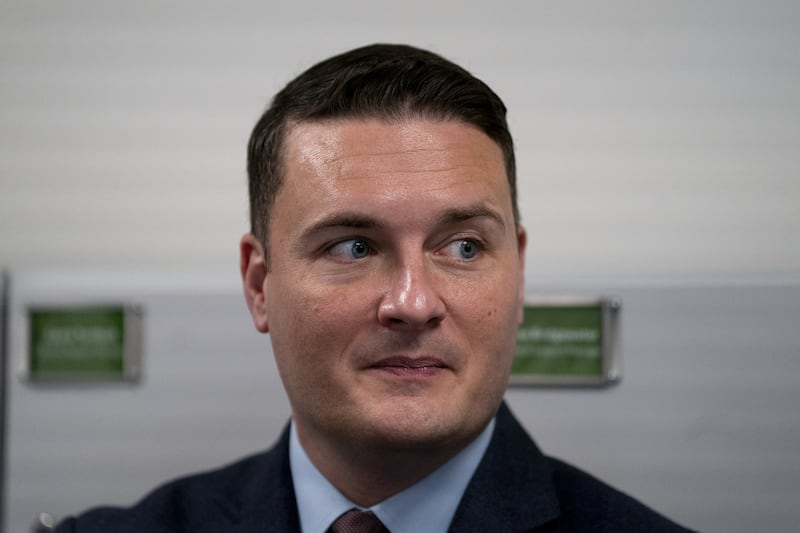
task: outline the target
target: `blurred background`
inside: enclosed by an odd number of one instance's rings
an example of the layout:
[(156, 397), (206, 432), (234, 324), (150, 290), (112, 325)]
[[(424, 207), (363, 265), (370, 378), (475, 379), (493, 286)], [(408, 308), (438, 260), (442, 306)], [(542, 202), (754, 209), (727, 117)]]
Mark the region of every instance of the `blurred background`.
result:
[[(238, 239), (247, 229), (245, 146), (251, 128), (275, 91), (313, 62), (355, 46), (376, 42), (402, 42), (432, 49), (460, 64), (488, 83), (506, 101), (517, 148), (522, 219), (530, 234), (526, 271), (528, 293), (614, 294), (623, 300), (623, 380), (616, 388), (600, 390), (511, 389), (509, 402), (545, 451), (578, 464), (688, 526), (706, 531), (793, 530), (800, 519), (800, 339), (800, 6), (793, 1), (563, 2), (513, 1), (295, 2), (57, 2), (6, 0), (0, 3), (0, 267), (11, 273), (6, 290), (3, 511), (4, 531), (25, 531), (40, 510), (60, 516), (100, 503), (129, 504), (164, 478), (220, 464), (269, 445), (289, 415), (266, 339), (254, 332), (238, 292)], [(20, 379), (26, 305), (91, 300), (135, 301), (145, 308), (144, 377), (139, 384), (120, 386), (32, 386)]]

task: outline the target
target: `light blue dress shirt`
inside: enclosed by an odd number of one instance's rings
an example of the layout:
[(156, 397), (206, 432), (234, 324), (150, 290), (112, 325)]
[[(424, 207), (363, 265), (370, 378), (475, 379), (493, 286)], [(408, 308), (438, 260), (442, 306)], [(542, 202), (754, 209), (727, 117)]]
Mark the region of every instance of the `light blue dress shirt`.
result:
[[(482, 433), (467, 447), (445, 464), (417, 483), (368, 509), (374, 513), (392, 533), (441, 533), (447, 530), (452, 520), (459, 502), (470, 480), (488, 447), (495, 423), (493, 418)], [(365, 509), (350, 501), (337, 490), (318, 470), (309, 459), (299, 441), (294, 424), (292, 424), (290, 438), (290, 464), (301, 526), (303, 533), (325, 533), (335, 519), (348, 510), (354, 508)]]

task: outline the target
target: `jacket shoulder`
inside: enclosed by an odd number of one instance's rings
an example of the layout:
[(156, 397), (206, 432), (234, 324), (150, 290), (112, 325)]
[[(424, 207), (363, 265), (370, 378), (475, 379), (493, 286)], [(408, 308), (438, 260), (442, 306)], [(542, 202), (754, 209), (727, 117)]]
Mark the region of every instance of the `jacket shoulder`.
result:
[(498, 410), (494, 435), (460, 503), (450, 529), (451, 533), (485, 531), (514, 533), (521, 531), (580, 533), (587, 531), (602, 533), (678, 533), (688, 531), (631, 497), (573, 466), (543, 454), (504, 402)]
[(231, 508), (218, 498), (223, 487), (234, 484), (253, 463), (263, 460), (263, 455), (247, 458), (222, 468), (177, 479), (158, 487), (131, 507), (99, 507), (88, 511), (78, 516), (67, 519), (56, 528), (56, 533), (77, 532), (113, 532), (117, 533), (150, 532), (157, 533), (190, 530), (190, 525), (212, 517), (215, 524), (222, 518), (231, 518)]
[(280, 443), (272, 450), (248, 457), (221, 468), (176, 479), (157, 488), (131, 507), (98, 507), (75, 517), (70, 517), (59, 524), (54, 533), (166, 533), (231, 530), (233, 526), (256, 521), (262, 524), (293, 522), (291, 509), (294, 504), (294, 495), (285, 447)]
[(563, 529), (569, 531), (600, 531), (656, 533), (688, 532), (691, 531), (671, 521), (632, 497), (608, 485), (584, 471), (560, 460), (548, 457), (554, 486), (557, 493), (560, 509), (560, 524)]

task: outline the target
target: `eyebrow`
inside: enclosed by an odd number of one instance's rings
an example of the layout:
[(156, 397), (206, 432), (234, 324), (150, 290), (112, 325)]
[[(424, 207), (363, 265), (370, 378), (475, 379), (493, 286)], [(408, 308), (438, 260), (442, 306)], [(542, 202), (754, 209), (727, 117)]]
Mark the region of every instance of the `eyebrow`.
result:
[(497, 211), (483, 204), (476, 204), (462, 208), (455, 208), (447, 210), (438, 217), (437, 223), (442, 224), (463, 222), (475, 218), (488, 218), (498, 223), (501, 227), (505, 228), (505, 223), (501, 214)]
[[(345, 212), (343, 213), (336, 213), (322, 218), (314, 223), (303, 232), (303, 236), (307, 237), (332, 228), (379, 229), (384, 228), (385, 224), (372, 217), (357, 213)], [(439, 215), (436, 220), (436, 225), (442, 225), (462, 222), (476, 218), (489, 218), (505, 229), (505, 223), (499, 212), (483, 204), (476, 204), (470, 206), (449, 209)]]
[(357, 229), (377, 229), (383, 227), (381, 223), (375, 219), (361, 214), (344, 212), (346, 213), (336, 213), (322, 218), (314, 223), (303, 232), (303, 236), (307, 237), (331, 228), (341, 227), (345, 227)]

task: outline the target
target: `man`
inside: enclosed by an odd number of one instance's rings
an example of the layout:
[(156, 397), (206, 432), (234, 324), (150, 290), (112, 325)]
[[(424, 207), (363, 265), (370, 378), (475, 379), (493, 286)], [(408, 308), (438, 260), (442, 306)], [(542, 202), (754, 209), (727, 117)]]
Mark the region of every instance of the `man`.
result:
[(301, 531), (308, 533), (348, 531), (434, 532), (455, 531), (685, 531), (634, 500), (566, 464), (543, 456), (503, 403), (522, 312), (525, 232), (520, 224), (516, 196), (514, 152), (502, 102), (485, 84), (438, 55), (406, 46), (375, 45), (340, 54), (309, 69), (282, 89), (255, 127), (249, 145), (251, 232), (241, 239), (241, 268), (245, 297), (257, 330), (269, 333), (278, 368), (292, 407), (291, 423), (272, 450), (217, 471), (171, 482), (129, 509), (99, 509), (63, 523), (57, 531)]

